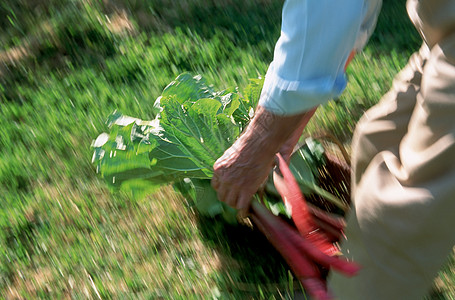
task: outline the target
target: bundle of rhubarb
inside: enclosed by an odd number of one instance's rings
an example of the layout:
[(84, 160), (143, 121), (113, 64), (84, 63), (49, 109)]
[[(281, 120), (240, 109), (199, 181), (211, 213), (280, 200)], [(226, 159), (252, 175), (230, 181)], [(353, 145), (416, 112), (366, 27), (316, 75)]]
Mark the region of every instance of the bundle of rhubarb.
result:
[(353, 262), (348, 261), (341, 257), (337, 243), (343, 235), (344, 223), (343, 218), (330, 215), (326, 212), (315, 207), (311, 207), (307, 204), (298, 184), (289, 168), (281, 155), (277, 153), (278, 171), (273, 172), (273, 179), (275, 186), (282, 198), (286, 207), (290, 212), (291, 217), (295, 226), (291, 225), (278, 216), (273, 215), (264, 205), (257, 201), (252, 202), (250, 217), (254, 223), (280, 253), (308, 293), (316, 299), (332, 299), (327, 289), (324, 277), (321, 273), (321, 268), (328, 270), (332, 269), (343, 273), (348, 276), (354, 276), (359, 270), (359, 266)]
[[(218, 200), (210, 184), (214, 163), (235, 140), (247, 125), (254, 112), (262, 86), (262, 79), (253, 80), (241, 95), (237, 89), (216, 91), (200, 77), (185, 73), (179, 76), (165, 88), (155, 103), (155, 118), (149, 122), (114, 112), (108, 119), (109, 132), (100, 134), (92, 145), (94, 149), (93, 160), (98, 172), (114, 190), (131, 191), (135, 197), (143, 197), (153, 193), (159, 186), (172, 184), (192, 198), (196, 209), (200, 214), (208, 216), (221, 216), (230, 223), (236, 222), (236, 211)], [(358, 270), (358, 266), (341, 257), (337, 243), (343, 235), (344, 220), (340, 217), (332, 215), (305, 202), (303, 194), (316, 195), (342, 211), (346, 210), (346, 203), (318, 185), (319, 170), (324, 163), (323, 149), (319, 143), (310, 139), (294, 153), (289, 166), (277, 154), (277, 166), (270, 179), (265, 197), (257, 197), (252, 203), (250, 218), (256, 226), (269, 240), (285, 259), (296, 276), (310, 295), (317, 299), (330, 299), (321, 270), (333, 269), (352, 277)]]

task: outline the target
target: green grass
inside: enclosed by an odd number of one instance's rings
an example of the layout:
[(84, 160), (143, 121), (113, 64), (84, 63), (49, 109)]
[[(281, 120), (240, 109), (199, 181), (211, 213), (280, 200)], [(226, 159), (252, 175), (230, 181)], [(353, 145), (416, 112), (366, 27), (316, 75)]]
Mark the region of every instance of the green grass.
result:
[[(6, 17), (0, 20), (0, 193), (0, 298), (104, 298), (203, 299), (211, 298), (234, 299), (288, 299), (292, 293), (288, 270), (264, 238), (249, 229), (229, 226), (219, 221), (200, 218), (194, 213), (190, 202), (167, 187), (144, 200), (136, 201), (126, 194), (112, 194), (97, 176), (91, 162), (91, 142), (105, 127), (104, 120), (115, 109), (143, 119), (151, 119), (154, 100), (168, 83), (184, 70), (202, 74), (218, 88), (245, 87), (249, 79), (264, 75), (272, 57), (274, 44), (278, 37), (282, 1), (273, 0), (231, 1), (190, 0), (122, 1), (91, 1), (73, 0), (55, 1), (7, 0), (0, 3), (0, 13)], [(308, 131), (330, 130), (348, 144), (354, 126), (363, 111), (375, 103), (391, 84), (391, 78), (406, 62), (407, 56), (419, 47), (419, 38), (405, 16), (404, 1), (385, 1), (378, 28), (365, 52), (359, 55), (349, 69), (350, 85), (339, 101), (332, 102), (319, 111)], [(452, 261), (437, 280), (433, 299), (449, 299), (453, 292)]]

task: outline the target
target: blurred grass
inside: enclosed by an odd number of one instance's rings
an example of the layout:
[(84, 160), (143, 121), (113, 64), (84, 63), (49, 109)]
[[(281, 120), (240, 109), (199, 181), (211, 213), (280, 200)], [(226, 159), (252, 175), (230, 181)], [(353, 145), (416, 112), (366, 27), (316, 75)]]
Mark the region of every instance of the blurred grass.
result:
[[(218, 298), (227, 299), (286, 299), (291, 295), (287, 268), (263, 238), (250, 230), (228, 226), (218, 221), (198, 218), (187, 201), (167, 187), (143, 201), (136, 201), (126, 194), (111, 194), (97, 177), (91, 162), (90, 141), (106, 129), (104, 119), (115, 109), (143, 119), (150, 119), (154, 100), (171, 80), (184, 71), (202, 74), (218, 88), (234, 86), (245, 87), (249, 79), (264, 75), (272, 56), (275, 42), (279, 35), (282, 1), (274, 0), (239, 1), (181, 0), (130, 1), (124, 0), (4, 0), (0, 5), (0, 52), (0, 298), (12, 299), (29, 298), (129, 298), (184, 299)], [(419, 46), (419, 37), (407, 19), (403, 1), (385, 1), (376, 32), (364, 53), (359, 54), (349, 69), (350, 85), (342, 97), (320, 109), (308, 131), (329, 130), (348, 143), (355, 124), (362, 112), (376, 102), (391, 84), (391, 78), (406, 62), (407, 57)], [(436, 282), (433, 299), (449, 299), (453, 293), (452, 261)]]

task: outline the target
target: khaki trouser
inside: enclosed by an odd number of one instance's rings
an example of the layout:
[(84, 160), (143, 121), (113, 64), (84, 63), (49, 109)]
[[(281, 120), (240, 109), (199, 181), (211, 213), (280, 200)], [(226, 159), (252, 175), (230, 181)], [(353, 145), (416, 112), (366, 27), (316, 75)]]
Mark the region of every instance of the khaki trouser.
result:
[(455, 26), (455, 1), (414, 1), (408, 1), (407, 7), (409, 15), (424, 39), (423, 47), (410, 58), (408, 65), (397, 75), (392, 88), (375, 107), (367, 111), (357, 126), (353, 141), (353, 209), (348, 217), (347, 240), (342, 245), (343, 253), (363, 266), (358, 276), (349, 279), (334, 273), (329, 279), (329, 285), (338, 299), (421, 299), (426, 296), (438, 271), (445, 261), (455, 243)]

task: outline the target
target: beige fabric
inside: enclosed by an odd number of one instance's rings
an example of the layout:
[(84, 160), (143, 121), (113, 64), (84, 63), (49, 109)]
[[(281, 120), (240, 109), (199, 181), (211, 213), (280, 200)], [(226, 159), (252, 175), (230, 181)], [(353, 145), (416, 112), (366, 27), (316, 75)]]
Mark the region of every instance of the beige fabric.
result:
[(431, 48), (453, 32), (455, 29), (455, 19), (454, 15), (455, 9), (455, 1), (451, 0), (407, 0), (407, 8), (410, 18), (426, 43)]
[(380, 103), (367, 112), (357, 126), (353, 141), (353, 209), (348, 218), (347, 235), (348, 240), (343, 244), (343, 251), (346, 256), (360, 263), (363, 267), (359, 275), (349, 279), (332, 273), (328, 283), (339, 299), (421, 299), (426, 295), (436, 274), (455, 244), (455, 40), (455, 32), (448, 22), (435, 22), (434, 12), (444, 20), (455, 20), (455, 8), (452, 1), (436, 1), (408, 1), (409, 14), (429, 45), (424, 44), (419, 52), (413, 55), (408, 64), (397, 77), (390, 92), (384, 96)]

